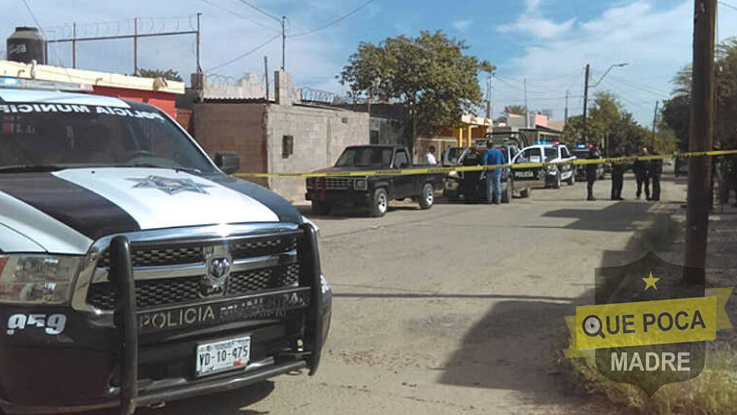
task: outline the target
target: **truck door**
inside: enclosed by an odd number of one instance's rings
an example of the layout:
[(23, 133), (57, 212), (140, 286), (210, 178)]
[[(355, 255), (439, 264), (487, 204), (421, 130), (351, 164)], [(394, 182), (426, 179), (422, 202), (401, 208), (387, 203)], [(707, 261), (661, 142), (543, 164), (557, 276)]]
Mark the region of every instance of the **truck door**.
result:
[[(397, 199), (413, 196), (413, 188), (414, 182), (418, 177), (414, 175), (400, 175), (396, 176), (392, 176), (391, 180), (393, 181), (393, 192), (390, 197)], [(392, 168), (395, 169), (404, 169), (410, 167), (409, 158), (406, 150), (400, 149), (395, 152)]]

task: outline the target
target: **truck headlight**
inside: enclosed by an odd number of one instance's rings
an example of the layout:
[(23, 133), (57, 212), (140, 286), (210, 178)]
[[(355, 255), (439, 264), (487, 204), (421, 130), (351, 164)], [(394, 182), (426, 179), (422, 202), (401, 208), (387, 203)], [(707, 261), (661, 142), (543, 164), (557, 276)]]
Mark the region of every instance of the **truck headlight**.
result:
[(367, 190), (367, 179), (355, 179), (354, 182), (354, 189), (357, 190)]
[(451, 171), (448, 173), (448, 177), (453, 178), (458, 178), (459, 176), (457, 171)]
[(35, 255), (13, 255), (9, 256), (0, 256), (0, 303), (49, 304), (60, 304), (68, 302), (71, 296), (72, 286), (81, 262), (81, 257), (67, 256)]

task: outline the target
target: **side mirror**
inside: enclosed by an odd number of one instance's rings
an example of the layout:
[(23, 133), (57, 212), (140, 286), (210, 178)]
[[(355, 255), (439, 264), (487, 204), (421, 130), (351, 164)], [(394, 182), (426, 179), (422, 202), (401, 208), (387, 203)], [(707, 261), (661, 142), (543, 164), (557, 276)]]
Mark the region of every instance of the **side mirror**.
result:
[(227, 151), (222, 151), (215, 154), (215, 164), (224, 172), (229, 175), (237, 172), (240, 168), (240, 158), (237, 152)]

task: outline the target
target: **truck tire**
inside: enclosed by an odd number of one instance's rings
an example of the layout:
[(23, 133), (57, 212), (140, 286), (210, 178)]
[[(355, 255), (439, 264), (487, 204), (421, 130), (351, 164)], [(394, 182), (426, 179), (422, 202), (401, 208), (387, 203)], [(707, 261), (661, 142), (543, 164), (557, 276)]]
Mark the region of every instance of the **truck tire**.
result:
[(531, 188), (527, 187), (526, 187), (520, 191), (520, 197), (522, 198), (526, 198), (530, 197), (531, 192)]
[(421, 190), (420, 196), (418, 197), (420, 209), (425, 210), (429, 209), (433, 206), (434, 198), (434, 186), (430, 183), (425, 183)]
[(384, 216), (388, 209), (389, 199), (386, 189), (382, 188), (377, 188), (374, 192), (371, 205), (369, 208), (370, 215), (374, 217), (380, 217)]
[(331, 207), (330, 205), (324, 202), (312, 201), (312, 204), (311, 209), (313, 214), (320, 215), (326, 215), (330, 213)]

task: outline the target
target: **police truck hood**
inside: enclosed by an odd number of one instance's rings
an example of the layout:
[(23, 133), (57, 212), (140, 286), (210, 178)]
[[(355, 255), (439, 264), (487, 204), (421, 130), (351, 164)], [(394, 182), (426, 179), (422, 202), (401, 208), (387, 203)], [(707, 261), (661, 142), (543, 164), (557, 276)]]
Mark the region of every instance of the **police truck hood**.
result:
[(45, 173), (12, 173), (0, 175), (0, 242), (0, 252), (22, 251), (29, 252), (45, 251), (59, 253), (80, 254), (85, 253), (94, 240), (107, 235), (144, 230), (218, 224), (280, 222), (301, 223), (302, 217), (290, 203), (272, 192), (259, 186), (218, 173), (200, 175), (172, 169), (152, 168), (109, 168), (66, 169)]

